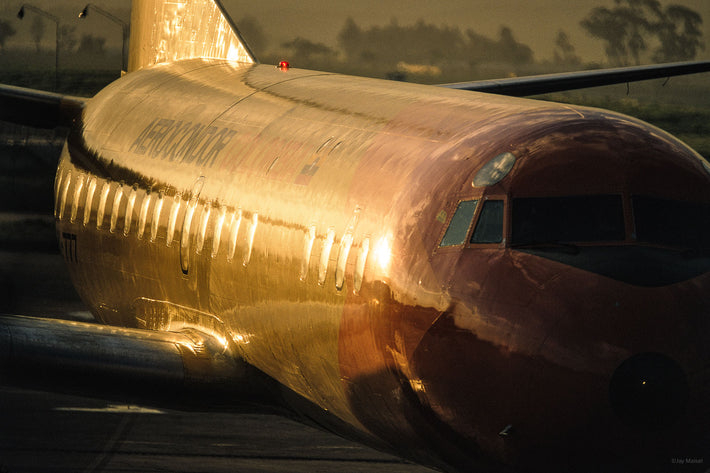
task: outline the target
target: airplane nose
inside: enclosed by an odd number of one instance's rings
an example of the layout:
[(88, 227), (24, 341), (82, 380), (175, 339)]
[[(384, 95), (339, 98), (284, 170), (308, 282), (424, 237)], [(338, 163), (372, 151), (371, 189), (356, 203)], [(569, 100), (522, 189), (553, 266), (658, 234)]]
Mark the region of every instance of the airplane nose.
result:
[(646, 430), (655, 430), (671, 427), (684, 413), (689, 394), (687, 377), (679, 364), (669, 357), (659, 353), (650, 352), (635, 355), (622, 362), (613, 373), (609, 387), (610, 402), (615, 414), (624, 422), (630, 426)]

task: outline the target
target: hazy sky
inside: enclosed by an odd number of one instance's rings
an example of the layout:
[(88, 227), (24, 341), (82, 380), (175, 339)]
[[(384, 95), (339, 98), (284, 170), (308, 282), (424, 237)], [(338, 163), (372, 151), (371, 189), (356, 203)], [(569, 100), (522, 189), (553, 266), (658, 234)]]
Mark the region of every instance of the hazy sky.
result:
[[(357, 0), (306, 0), (298, 1), (276, 0), (224, 0), (224, 4), (235, 20), (247, 15), (255, 16), (266, 32), (272, 49), (279, 44), (298, 36), (335, 46), (336, 37), (348, 16), (353, 17), (358, 24), (365, 27), (387, 24), (395, 16), (401, 25), (410, 24), (422, 18), (431, 24), (457, 26), (463, 30), (468, 28), (490, 37), (496, 37), (501, 25), (509, 26), (518, 40), (532, 47), (538, 60), (552, 57), (556, 31), (565, 30), (584, 61), (600, 61), (604, 58), (602, 42), (589, 38), (578, 24), (595, 6), (613, 6), (613, 0)], [(80, 21), (75, 16), (86, 4), (86, 0), (33, 0), (29, 2), (58, 16), (64, 23), (76, 22), (78, 38), (84, 33), (99, 34), (106, 37), (111, 44), (119, 44), (120, 30), (106, 19), (96, 16)], [(16, 42), (28, 37), (30, 20), (18, 21), (15, 16), (23, 1), (0, 0), (0, 18), (12, 21), (18, 31)], [(687, 6), (699, 12), (705, 20), (704, 29), (706, 48), (701, 54), (701, 58), (710, 58), (710, 0), (675, 0), (668, 2)], [(92, 0), (93, 3), (127, 20), (129, 0)], [(53, 31), (48, 26), (46, 42), (48, 47), (52, 47)], [(8, 41), (7, 47), (12, 47), (12, 41)]]

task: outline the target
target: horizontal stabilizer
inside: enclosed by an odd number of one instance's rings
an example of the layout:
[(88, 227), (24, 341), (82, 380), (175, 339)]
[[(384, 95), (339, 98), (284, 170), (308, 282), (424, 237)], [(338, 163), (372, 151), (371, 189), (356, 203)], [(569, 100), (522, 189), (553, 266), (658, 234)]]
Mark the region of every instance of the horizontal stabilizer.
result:
[(202, 408), (206, 399), (227, 399), (229, 403), (248, 404), (255, 398), (261, 403), (266, 402), (258, 380), (258, 373), (232, 352), (226, 342), (197, 331), (164, 332), (116, 327), (51, 319), (2, 315), (0, 319), (0, 384), (10, 385), (112, 399), (172, 407), (188, 407), (193, 400)]
[(440, 87), (482, 92), (519, 97), (608, 85), (705, 72), (710, 71), (710, 61), (700, 61), (696, 62), (686, 62), (585, 71), (490, 80), (444, 84)]

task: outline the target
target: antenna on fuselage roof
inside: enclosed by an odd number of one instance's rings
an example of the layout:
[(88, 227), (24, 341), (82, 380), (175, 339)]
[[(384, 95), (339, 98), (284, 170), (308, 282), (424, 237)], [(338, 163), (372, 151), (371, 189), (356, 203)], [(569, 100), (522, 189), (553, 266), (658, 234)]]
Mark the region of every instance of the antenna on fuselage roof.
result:
[(128, 73), (157, 64), (174, 62), (182, 59), (203, 58), (224, 59), (253, 64), (258, 62), (219, 0), (132, 0), (131, 27), (128, 67)]

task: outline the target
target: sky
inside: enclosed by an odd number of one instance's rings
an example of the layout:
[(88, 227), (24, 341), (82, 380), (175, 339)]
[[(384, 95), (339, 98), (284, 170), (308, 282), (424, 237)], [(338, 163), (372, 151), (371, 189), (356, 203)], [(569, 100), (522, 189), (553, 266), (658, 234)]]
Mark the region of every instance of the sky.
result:
[[(531, 47), (537, 60), (551, 59), (556, 33), (560, 30), (567, 32), (577, 52), (585, 62), (601, 62), (604, 58), (602, 42), (589, 38), (578, 24), (593, 8), (599, 6), (613, 7), (614, 0), (358, 0), (258, 0), (249, 2), (244, 0), (223, 0), (226, 8), (236, 21), (247, 15), (255, 17), (264, 29), (272, 48), (298, 36), (335, 47), (337, 34), (343, 26), (347, 18), (351, 17), (362, 27), (387, 24), (396, 17), (400, 25), (412, 24), (419, 19), (438, 25), (456, 26), (463, 30), (470, 28), (480, 34), (495, 38), (502, 25), (510, 27), (517, 40)], [(108, 44), (118, 46), (120, 38), (120, 29), (105, 19), (97, 16), (78, 21), (75, 16), (86, 4), (86, 0), (35, 0), (28, 2), (57, 16), (64, 23), (76, 22), (78, 38), (84, 33), (99, 34), (108, 38)], [(15, 43), (28, 40), (30, 21), (18, 21), (15, 16), (23, 2), (15, 0), (1, 0), (0, 18), (11, 21), (18, 32)], [(662, 4), (675, 3), (692, 8), (703, 16), (706, 48), (698, 59), (710, 59), (710, 0), (676, 0), (667, 2), (662, 0)], [(128, 21), (130, 0), (95, 0), (91, 2)], [(52, 46), (53, 36), (49, 27), (46, 42), (48, 48)]]

